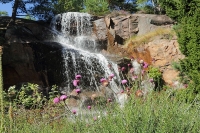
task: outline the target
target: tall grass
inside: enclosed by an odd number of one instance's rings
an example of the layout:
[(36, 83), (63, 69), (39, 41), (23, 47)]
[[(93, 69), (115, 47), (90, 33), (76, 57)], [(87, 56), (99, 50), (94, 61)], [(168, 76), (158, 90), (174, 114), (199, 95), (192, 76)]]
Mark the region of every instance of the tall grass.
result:
[(147, 33), (144, 35), (137, 36), (133, 36), (125, 41), (125, 44), (122, 46), (125, 48), (133, 47), (137, 47), (139, 45), (147, 43), (154, 37), (162, 35), (166, 35), (173, 36), (175, 35), (175, 31), (171, 29), (167, 28), (163, 29), (165, 28), (159, 28), (151, 32)]
[[(116, 104), (112, 103), (104, 108), (104, 112), (97, 114), (100, 116), (95, 116), (89, 113), (84, 116), (88, 120), (80, 119), (80, 116), (72, 114), (67, 116), (63, 115), (64, 111), (64, 108), (60, 106), (54, 106), (56, 105), (46, 107), (46, 109), (42, 110), (29, 110), (27, 113), (27, 110), (19, 110), (15, 112), (15, 115), (13, 127), (13, 132), (24, 133), (24, 132), (29, 133), (75, 133), (73, 132), (82, 133), (94, 133), (98, 132), (107, 133), (150, 133), (154, 132), (159, 133), (163, 133), (167, 132), (174, 133), (195, 133), (200, 132), (200, 107), (199, 103), (194, 102), (193, 104), (189, 104), (183, 103), (177, 101), (166, 92), (154, 92), (143, 98), (137, 98), (132, 94), (129, 99), (129, 100), (124, 108), (119, 108)], [(6, 125), (9, 127), (9, 121)], [(6, 130), (9, 131), (9, 128)]]

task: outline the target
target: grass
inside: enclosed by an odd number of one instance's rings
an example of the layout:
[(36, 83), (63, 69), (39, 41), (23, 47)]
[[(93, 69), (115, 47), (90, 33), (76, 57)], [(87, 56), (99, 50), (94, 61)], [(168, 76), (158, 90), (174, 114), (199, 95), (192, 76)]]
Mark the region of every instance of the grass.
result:
[(144, 35), (137, 36), (133, 36), (127, 40), (126, 40), (124, 45), (122, 46), (125, 48), (136, 47), (143, 44), (147, 43), (153, 38), (157, 36), (163, 35), (167, 35), (172, 37), (173, 36), (175, 35), (175, 31), (171, 29), (167, 28), (163, 29), (165, 28), (158, 28), (158, 29), (148, 33)]
[(65, 110), (62, 106), (49, 104), (42, 109), (29, 110), (21, 109), (15, 110), (13, 113), (13, 121), (12, 128), (9, 127), (10, 120), (6, 114), (6, 118), (5, 132), (11, 132), (11, 128), (13, 133), (17, 132), (18, 133), (58, 133), (94, 133), (98, 132), (107, 133), (150, 133), (154, 132), (159, 133), (163, 133), (167, 132), (174, 133), (195, 133), (200, 132), (200, 105), (195, 102), (193, 104), (189, 104), (178, 102), (165, 91), (158, 93), (159, 92), (154, 92), (150, 94), (145, 98), (137, 98), (132, 94), (128, 101), (126, 105), (123, 109), (119, 108), (116, 104), (112, 103), (105, 108), (107, 116), (103, 112), (98, 115), (100, 116), (95, 116), (89, 113), (83, 117), (88, 118), (86, 122), (83, 118), (81, 120), (79, 115), (75, 115), (73, 114), (61, 117), (65, 112)]

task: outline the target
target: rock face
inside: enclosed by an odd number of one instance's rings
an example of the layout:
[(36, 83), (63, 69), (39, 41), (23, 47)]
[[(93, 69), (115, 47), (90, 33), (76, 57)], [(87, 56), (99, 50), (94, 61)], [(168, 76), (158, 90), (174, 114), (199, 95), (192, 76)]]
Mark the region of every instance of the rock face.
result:
[[(3, 76), (4, 88), (6, 89), (10, 86), (18, 84), (25, 82), (29, 82), (38, 84), (42, 86), (47, 86), (52, 85), (51, 83), (55, 84), (59, 84), (63, 81), (58, 81), (57, 77), (62, 73), (63, 59), (62, 61), (61, 47), (60, 45), (52, 42), (45, 42), (51, 35), (46, 25), (43, 23), (27, 20), (17, 19), (17, 24), (12, 27), (8, 27), (6, 31), (4, 29), (6, 42), (4, 42), (3, 47)], [(11, 20), (8, 18), (1, 18), (0, 21), (2, 23)]]
[[(174, 21), (167, 16), (163, 15), (143, 14), (131, 14), (118, 16), (109, 15), (104, 18), (104, 24), (102, 18), (100, 24), (98, 20), (94, 21), (95, 28), (94, 33), (96, 33), (96, 36), (102, 40), (107, 40), (108, 45), (107, 46), (107, 50), (102, 52), (105, 55), (116, 55), (120, 57), (133, 57), (137, 59), (142, 59), (155, 67), (159, 67), (163, 74), (163, 78), (166, 83), (171, 84), (178, 77), (178, 72), (172, 69), (171, 64), (173, 61), (177, 61), (184, 58), (179, 49), (177, 39), (168, 40), (170, 39), (162, 39), (162, 37), (156, 38), (152, 38), (150, 42), (139, 46), (140, 47), (129, 47), (128, 49), (123, 47), (124, 42), (128, 39), (133, 36), (142, 36), (158, 29), (171, 29), (174, 23)], [(104, 37), (100, 37), (103, 33)]]
[[(61, 84), (63, 80), (66, 80), (62, 77), (63, 69), (63, 63), (61, 51), (61, 47), (58, 43), (49, 42), (47, 41), (53, 40), (53, 35), (50, 33), (48, 28), (49, 24), (41, 23), (28, 20), (17, 19), (17, 25), (13, 27), (8, 27), (7, 30), (4, 30), (5, 34), (6, 42), (4, 42), (3, 65), (4, 87), (7, 88), (12, 85), (24, 82), (29, 82), (36, 83), (40, 85), (47, 86), (55, 84)], [(109, 15), (103, 18), (96, 18), (96, 20), (92, 20), (93, 22), (93, 36), (95, 36), (100, 48), (103, 49), (102, 52), (105, 56), (116, 58), (118, 60), (124, 57), (133, 57), (138, 59), (142, 59), (148, 63), (160, 68), (163, 73), (163, 77), (166, 82), (170, 84), (172, 82), (171, 77), (169, 74), (173, 74), (174, 78), (178, 73), (173, 70), (170, 66), (171, 62), (184, 58), (184, 56), (179, 52), (177, 40), (168, 40), (159, 38), (151, 41), (150, 42), (139, 47), (133, 48), (128, 49), (123, 47), (125, 40), (133, 36), (140, 36), (155, 30), (159, 28), (171, 28), (172, 24), (175, 22), (168, 17), (164, 15), (140, 14), (129, 14), (127, 15), (120, 15), (116, 16), (112, 15)], [(3, 20), (0, 16), (0, 23), (7, 23), (4, 21), (9, 21), (9, 18), (4, 18)]]

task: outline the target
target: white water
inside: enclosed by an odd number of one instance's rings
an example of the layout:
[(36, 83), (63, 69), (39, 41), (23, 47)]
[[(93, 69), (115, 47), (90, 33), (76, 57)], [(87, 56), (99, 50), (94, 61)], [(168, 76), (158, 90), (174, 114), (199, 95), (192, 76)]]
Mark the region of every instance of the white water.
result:
[[(71, 12), (67, 12), (69, 13), (65, 13), (57, 15), (52, 21), (51, 25), (52, 29), (58, 33), (56, 38), (55, 41), (59, 42), (63, 47), (63, 57), (65, 64), (65, 69), (66, 81), (65, 86), (67, 86), (67, 88), (73, 89), (72, 82), (75, 76), (75, 75), (80, 74), (83, 76), (83, 81), (85, 81), (81, 83), (83, 88), (87, 89), (87, 87), (89, 87), (94, 90), (99, 90), (100, 80), (100, 78), (106, 78), (112, 73), (116, 74), (115, 75), (114, 79), (110, 82), (110, 86), (111, 88), (115, 93), (119, 91), (120, 89), (117, 84), (117, 81), (119, 84), (120, 80), (117, 64), (108, 61), (102, 54), (98, 53), (97, 52), (97, 44), (92, 36), (91, 16), (89, 14), (85, 13)], [(108, 68), (109, 64), (112, 64), (112, 69)], [(60, 31), (58, 32), (57, 27)]]

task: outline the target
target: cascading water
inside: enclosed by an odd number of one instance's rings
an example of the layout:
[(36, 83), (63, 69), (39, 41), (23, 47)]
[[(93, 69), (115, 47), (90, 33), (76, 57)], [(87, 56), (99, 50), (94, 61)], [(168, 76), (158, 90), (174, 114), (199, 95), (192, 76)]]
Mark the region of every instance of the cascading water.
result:
[[(79, 74), (82, 75), (82, 79), (81, 86), (82, 88), (87, 89), (98, 90), (100, 85), (100, 79), (108, 77), (112, 73), (116, 74), (114, 78), (110, 83), (111, 88), (114, 92), (118, 92), (119, 90), (120, 77), (119, 77), (117, 64), (110, 62), (101, 54), (97, 52), (97, 44), (92, 36), (92, 32), (91, 17), (89, 14), (85, 13), (71, 12), (56, 15), (51, 24), (53, 30), (58, 33), (55, 40), (60, 43), (63, 47), (63, 56), (65, 64), (65, 71), (66, 79), (65, 85), (69, 89), (74, 89), (72, 82), (74, 79), (75, 75)], [(108, 67), (111, 63), (112, 69)], [(68, 91), (70, 90), (65, 90)]]

